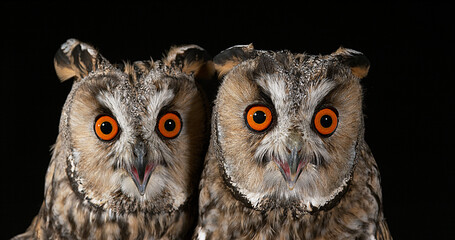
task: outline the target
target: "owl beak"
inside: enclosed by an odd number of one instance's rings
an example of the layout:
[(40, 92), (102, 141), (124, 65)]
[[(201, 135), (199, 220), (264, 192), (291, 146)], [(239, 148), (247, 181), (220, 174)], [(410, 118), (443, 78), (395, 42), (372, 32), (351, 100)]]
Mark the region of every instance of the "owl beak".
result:
[(301, 153), (303, 144), (301, 140), (303, 138), (297, 134), (291, 134), (286, 148), (287, 152), (285, 159), (274, 158), (273, 159), (278, 166), (282, 175), (286, 182), (290, 190), (293, 190), (300, 175), (307, 162), (304, 157), (302, 157)]
[(274, 159), (275, 162), (278, 166), (282, 175), (286, 182), (290, 190), (293, 190), (300, 175), (306, 163), (306, 162), (301, 156), (300, 158), (299, 150), (295, 149), (293, 149), (287, 157), (287, 159), (283, 161), (280, 160), (282, 159)]
[(134, 159), (133, 163), (130, 168), (129, 172), (134, 182), (138, 189), (139, 193), (140, 193), (142, 197), (145, 193), (147, 185), (151, 175), (155, 168), (155, 164), (151, 163), (146, 157), (146, 153), (145, 144), (141, 142), (135, 145), (133, 150), (134, 154)]

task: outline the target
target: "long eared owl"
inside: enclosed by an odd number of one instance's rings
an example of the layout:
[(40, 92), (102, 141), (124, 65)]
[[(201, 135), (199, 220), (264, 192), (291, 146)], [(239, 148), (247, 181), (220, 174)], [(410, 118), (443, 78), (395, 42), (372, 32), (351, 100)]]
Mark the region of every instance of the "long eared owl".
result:
[(294, 54), (288, 51), (265, 51), (255, 50), (252, 45), (239, 45), (227, 49), (215, 56), (213, 61), (222, 81), (215, 102), (212, 118), (212, 134), (200, 185), (199, 208), (199, 219), (194, 238), (201, 239), (388, 239), (390, 235), (382, 211), (382, 198), (378, 168), (369, 148), (364, 139), (364, 125), (362, 109), (362, 91), (360, 80), (367, 75), (370, 61), (361, 53), (353, 50), (342, 48), (329, 55)]
[(207, 80), (214, 71), (213, 63), (205, 50), (195, 45), (173, 46), (161, 61), (141, 61), (116, 65), (110, 63), (92, 46), (70, 38), (57, 52), (54, 59), (56, 72), (61, 81), (75, 79), (62, 111), (58, 135), (46, 176), (44, 199), (41, 209), (25, 233), (18, 235), (16, 239), (178, 239), (191, 235), (196, 223), (197, 210), (197, 187), (208, 139), (208, 104), (198, 83), (199, 79)]

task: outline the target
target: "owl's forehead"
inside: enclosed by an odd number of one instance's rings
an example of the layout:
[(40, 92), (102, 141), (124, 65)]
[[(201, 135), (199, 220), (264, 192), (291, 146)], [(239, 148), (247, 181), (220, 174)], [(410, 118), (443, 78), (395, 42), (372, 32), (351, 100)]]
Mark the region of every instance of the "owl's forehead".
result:
[(154, 65), (150, 65), (149, 67), (144, 67), (144, 62), (136, 62), (133, 64), (127, 64), (124, 68), (122, 73), (123, 77), (120, 82), (119, 87), (120, 90), (124, 90), (133, 95), (143, 94), (147, 93), (149, 94), (153, 94), (160, 90), (164, 88), (168, 88), (172, 80), (165, 74), (163, 69)]
[(283, 98), (287, 103), (294, 102), (298, 105), (307, 98), (317, 94), (318, 90), (324, 90), (332, 88), (334, 84), (327, 75), (327, 69), (331, 63), (328, 59), (318, 56), (300, 54), (296, 55), (287, 54), (285, 57), (278, 54), (272, 57), (264, 57), (258, 61), (257, 68), (257, 77), (255, 79), (261, 90), (265, 92), (272, 100), (277, 101)]
[[(142, 100), (151, 98), (164, 92), (167, 94), (173, 95), (179, 88), (178, 81), (173, 77), (160, 70), (152, 70), (144, 74), (138, 71), (117, 71), (113, 74), (109, 74), (108, 76), (103, 76), (105, 87), (104, 91), (112, 92), (121, 97), (122, 101), (130, 105), (136, 102), (141, 102)], [(97, 86), (97, 83), (93, 84)]]
[(111, 110), (114, 106), (123, 108), (126, 110), (134, 110), (132, 115), (137, 115), (148, 110), (145, 106), (152, 104), (159, 105), (168, 104), (176, 94), (179, 87), (176, 80), (159, 70), (152, 70), (147, 73), (142, 75), (137, 72), (131, 71), (122, 71), (118, 69), (112, 69), (111, 71), (94, 73), (84, 80), (82, 85), (91, 92), (97, 101), (103, 106)]
[(277, 67), (283, 74), (287, 76), (284, 80), (287, 80), (288, 85), (292, 86), (296, 84), (300, 85), (302, 84), (313, 84), (318, 82), (322, 79), (326, 77), (328, 67), (333, 61), (324, 56), (313, 55), (297, 54), (291, 54), (289, 57), (289, 62), (277, 61)]

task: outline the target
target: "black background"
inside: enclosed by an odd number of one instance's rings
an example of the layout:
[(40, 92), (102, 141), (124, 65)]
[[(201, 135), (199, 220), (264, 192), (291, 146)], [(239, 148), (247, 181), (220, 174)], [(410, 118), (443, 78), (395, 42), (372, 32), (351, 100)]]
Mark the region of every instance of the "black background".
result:
[(453, 165), (455, 111), (454, 90), (454, 6), (448, 1), (444, 4), (417, 2), (409, 4), (384, 3), (378, 4), (359, 3), (355, 4), (303, 3), (290, 5), (279, 2), (252, 4), (226, 2), (209, 5), (151, 3), (147, 5), (137, 3), (111, 1), (108, 5), (72, 2), (53, 4), (23, 3), (2, 3), (1, 12), (1, 118), (1, 196), (2, 240), (24, 231), (38, 212), (43, 199), (44, 178), (50, 158), (50, 147), (56, 140), (61, 110), (71, 87), (71, 80), (60, 84), (53, 68), (53, 54), (66, 39), (73, 37), (92, 44), (110, 61), (158, 59), (172, 44), (197, 43), (213, 55), (233, 45), (253, 43), (256, 49), (280, 50), (284, 49), (312, 54), (330, 54), (341, 45), (363, 52), (371, 62), (370, 74), (362, 81), (365, 91), (366, 137), (381, 170), (385, 216), (395, 239), (448, 239), (455, 231), (454, 213), (455, 173)]

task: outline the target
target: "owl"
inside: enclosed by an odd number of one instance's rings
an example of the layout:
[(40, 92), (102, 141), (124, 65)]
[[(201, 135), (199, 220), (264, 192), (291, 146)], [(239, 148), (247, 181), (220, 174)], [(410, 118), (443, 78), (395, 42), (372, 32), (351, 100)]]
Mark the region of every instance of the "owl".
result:
[(63, 108), (59, 128), (59, 132), (45, 179), (44, 201), (39, 212), (25, 233), (18, 235), (14, 239), (180, 239), (192, 236), (197, 218), (197, 190), (203, 162), (209, 139), (208, 104), (198, 82), (200, 78), (206, 81), (215, 71), (213, 64), (205, 50), (194, 44), (171, 48), (161, 61), (141, 61), (116, 65), (109, 63), (93, 46), (70, 38), (57, 52), (54, 59), (55, 71), (62, 82), (74, 77), (74, 82)]
[(215, 56), (213, 62), (222, 82), (218, 92), (213, 110), (211, 139), (200, 184), (199, 217), (194, 239), (391, 239), (382, 209), (382, 198), (378, 168), (364, 137), (364, 123), (362, 109), (362, 88), (359, 80), (368, 75), (369, 61), (362, 53), (349, 49), (341, 48), (329, 55), (294, 54), (288, 51), (267, 51), (255, 50), (251, 44), (231, 47)]

